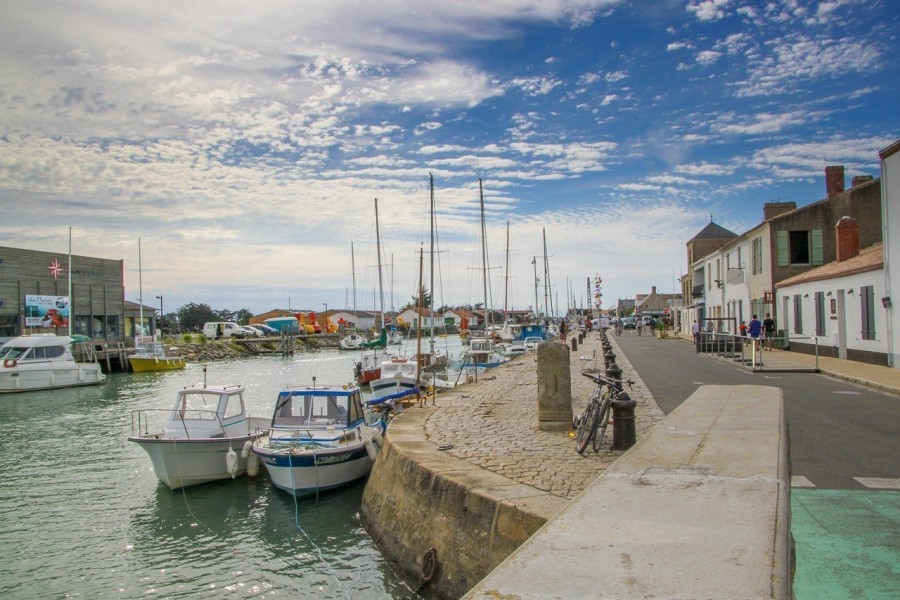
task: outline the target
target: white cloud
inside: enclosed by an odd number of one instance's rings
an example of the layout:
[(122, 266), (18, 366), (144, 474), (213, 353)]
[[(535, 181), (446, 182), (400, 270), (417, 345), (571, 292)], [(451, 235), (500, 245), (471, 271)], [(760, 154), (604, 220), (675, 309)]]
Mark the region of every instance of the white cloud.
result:
[(701, 0), (701, 1), (689, 4), (685, 9), (689, 12), (695, 14), (698, 20), (703, 21), (710, 21), (723, 19), (726, 15), (726, 9), (730, 3), (730, 0)]
[(553, 89), (562, 85), (562, 81), (548, 77), (521, 77), (510, 80), (510, 85), (521, 89), (526, 94), (532, 96), (537, 96), (549, 94)]
[(711, 50), (707, 50), (697, 53), (696, 58), (697, 62), (704, 66), (708, 66), (715, 63), (720, 58), (722, 54), (719, 52)]
[(729, 175), (733, 173), (735, 169), (733, 166), (715, 164), (704, 162), (693, 164), (686, 164), (677, 166), (675, 171), (689, 175), (698, 175), (721, 176)]

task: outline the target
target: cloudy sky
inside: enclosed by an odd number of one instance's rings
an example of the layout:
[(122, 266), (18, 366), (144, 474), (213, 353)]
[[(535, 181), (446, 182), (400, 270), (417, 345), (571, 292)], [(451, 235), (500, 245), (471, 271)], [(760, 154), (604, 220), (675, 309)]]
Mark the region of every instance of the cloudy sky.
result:
[(66, 253), (70, 226), (75, 254), (125, 260), (126, 298), (139, 299), (138, 238), (145, 304), (163, 294), (167, 313), (188, 302), (203, 302), (216, 309), (329, 308), (353, 305), (353, 281), (359, 308), (372, 307), (377, 283), (374, 198), (378, 197), (386, 305), (406, 303), (418, 284), (418, 249), (424, 245), (427, 288), (431, 244), (429, 174), (433, 174), (437, 226), (435, 296), (439, 305), (484, 301), (478, 181), (483, 179), (491, 304), (502, 307), (507, 286), (510, 305), (524, 309), (534, 304), (537, 266), (539, 304), (544, 305), (544, 235), (553, 304), (566, 307), (568, 287), (580, 307), (587, 302), (587, 277), (603, 277), (604, 306), (654, 287), (671, 292), (686, 269), (685, 243), (711, 219), (739, 234), (761, 221), (763, 202), (794, 200), (801, 206), (824, 197), (824, 166), (844, 164), (848, 175), (879, 174), (877, 152), (897, 139), (900, 90), (900, 10), (895, 0), (672, 0), (633, 2), (614, 0), (433, 0), (206, 2), (36, 1), (3, 4), (0, 28), (0, 245)]

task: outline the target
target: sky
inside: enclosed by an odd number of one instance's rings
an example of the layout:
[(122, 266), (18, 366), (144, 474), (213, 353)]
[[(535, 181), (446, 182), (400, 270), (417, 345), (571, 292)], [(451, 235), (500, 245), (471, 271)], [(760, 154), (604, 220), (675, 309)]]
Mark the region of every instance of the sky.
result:
[[(674, 0), (631, 2), (616, 0), (433, 0), (208, 2), (42, 0), (3, 4), (0, 32), (0, 245), (67, 254), (71, 227), (73, 254), (124, 260), (126, 298), (156, 307), (162, 295), (166, 314), (191, 301), (229, 310), (376, 308), (383, 290), (385, 309), (405, 305), (418, 288), (420, 253), (424, 283), (440, 306), (485, 303), (497, 308), (588, 306), (588, 278), (601, 277), (603, 309), (641, 293), (676, 291), (687, 268), (685, 243), (712, 220), (739, 234), (762, 222), (764, 202), (793, 201), (800, 207), (825, 197), (824, 166), (845, 165), (848, 182), (854, 175), (880, 176), (878, 151), (898, 139), (900, 116), (900, 5), (894, 0)], [(429, 175), (434, 182), (434, 229)], [(486, 251), (482, 251), (482, 194)]]

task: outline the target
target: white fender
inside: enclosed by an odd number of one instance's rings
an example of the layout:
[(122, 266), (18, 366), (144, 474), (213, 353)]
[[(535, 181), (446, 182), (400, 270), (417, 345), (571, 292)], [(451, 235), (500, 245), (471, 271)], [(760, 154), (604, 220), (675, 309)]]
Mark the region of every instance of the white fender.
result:
[(365, 438), (364, 444), (370, 460), (375, 461), (377, 457), (377, 451), (375, 447), (374, 443), (371, 438)]
[(248, 440), (244, 444), (242, 448), (241, 457), (247, 459), (251, 453), (252, 441)]
[(233, 480), (236, 476), (238, 468), (238, 463), (237, 454), (233, 448), (229, 448), (228, 452), (226, 454), (226, 464), (227, 472), (232, 476)]
[(375, 441), (379, 447), (383, 447), (383, 436), (380, 430), (376, 429), (375, 429), (373, 433), (373, 437)]
[(259, 472), (259, 458), (257, 454), (251, 452), (247, 460), (247, 474), (251, 477), (255, 477)]

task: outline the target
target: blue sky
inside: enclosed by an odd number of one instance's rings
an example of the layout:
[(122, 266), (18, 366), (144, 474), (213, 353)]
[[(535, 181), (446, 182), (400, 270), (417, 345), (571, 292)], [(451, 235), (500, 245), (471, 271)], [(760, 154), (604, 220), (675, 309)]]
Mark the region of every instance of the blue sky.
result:
[[(824, 166), (843, 164), (848, 175), (879, 175), (877, 151), (898, 139), (900, 6), (892, 0), (623, 2), (614, 0), (401, 1), (359, 2), (325, 0), (298, 2), (7, 2), (0, 25), (0, 244), (66, 253), (71, 225), (74, 253), (125, 260), (127, 299), (138, 300), (138, 237), (140, 241), (144, 303), (164, 295), (166, 313), (187, 302), (259, 312), (278, 307), (318, 309), (352, 305), (354, 278), (358, 308), (372, 308), (377, 285), (373, 198), (379, 198), (386, 304), (402, 305), (417, 289), (419, 245), (430, 248), (428, 175), (434, 174), (437, 215), (436, 301), (448, 304), (483, 302), (478, 179), (483, 178), (492, 306), (502, 307), (506, 288), (513, 307), (530, 308), (535, 296), (533, 256), (542, 256), (545, 232), (553, 303), (565, 307), (569, 286), (579, 307), (587, 302), (587, 277), (603, 277), (604, 307), (655, 286), (669, 293), (687, 267), (685, 243), (713, 218), (738, 234), (761, 222), (763, 202), (792, 200), (801, 206), (824, 197)], [(539, 260), (539, 304), (544, 304), (544, 273)], [(507, 221), (510, 231), (508, 276), (505, 270)]]

